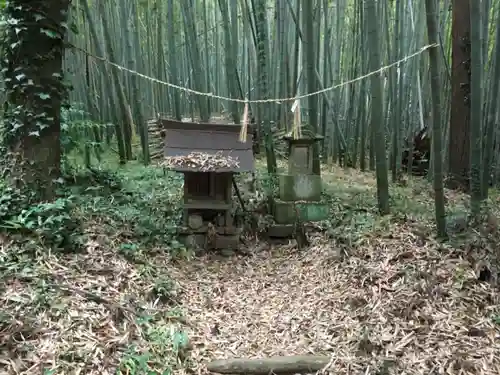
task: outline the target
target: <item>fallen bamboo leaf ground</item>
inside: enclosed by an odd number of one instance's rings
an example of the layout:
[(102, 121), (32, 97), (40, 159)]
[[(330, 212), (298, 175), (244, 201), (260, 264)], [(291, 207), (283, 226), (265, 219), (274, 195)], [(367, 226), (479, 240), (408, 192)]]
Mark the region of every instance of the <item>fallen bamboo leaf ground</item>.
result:
[(197, 329), (191, 332), (195, 362), (203, 373), (203, 364), (216, 358), (304, 354), (310, 353), (332, 355), (331, 371), (336, 374), (366, 373), (377, 374), (386, 365), (393, 374), (463, 373), (480, 374), (494, 374), (500, 372), (500, 330), (495, 317), (499, 310), (498, 292), (487, 284), (478, 282), (476, 273), (468, 262), (447, 251), (443, 252), (429, 246), (422, 246), (402, 227), (396, 226), (387, 238), (367, 238), (367, 244), (347, 255), (340, 262), (330, 242), (317, 238), (314, 246), (301, 254), (291, 247), (270, 248), (250, 257), (224, 262), (214, 261), (189, 266), (176, 278), (184, 286), (186, 312)]
[[(500, 374), (500, 303), (496, 277), (495, 256), (498, 232), (487, 231), (443, 244), (432, 238), (432, 197), (427, 185), (410, 181), (407, 187), (392, 187), (393, 214), (382, 219), (375, 214), (375, 189), (371, 175), (336, 168), (323, 173), (332, 207), (332, 227), (325, 232), (311, 234), (312, 247), (298, 252), (293, 242), (286, 244), (249, 243), (251, 254), (224, 258), (212, 254), (197, 259), (173, 260), (163, 248), (151, 251), (135, 261), (128, 260), (120, 246), (126, 227), (115, 233), (100, 234), (103, 223), (94, 223), (87, 228), (93, 235), (80, 254), (58, 255), (47, 253), (29, 259), (7, 238), (2, 239), (0, 253), (2, 272), (0, 327), (0, 374), (115, 374), (118, 368), (121, 374), (161, 374), (168, 370), (180, 374), (204, 374), (206, 363), (218, 358), (303, 354), (325, 354), (333, 358), (327, 371), (334, 374)], [(450, 216), (466, 207), (467, 198), (447, 191)], [(482, 282), (479, 277), (484, 266), (491, 270), (492, 278)]]

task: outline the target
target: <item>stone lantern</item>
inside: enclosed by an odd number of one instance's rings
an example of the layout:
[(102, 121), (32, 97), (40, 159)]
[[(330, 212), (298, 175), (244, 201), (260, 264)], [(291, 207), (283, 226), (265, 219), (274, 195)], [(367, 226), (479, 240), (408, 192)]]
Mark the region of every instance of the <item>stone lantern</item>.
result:
[[(329, 214), (328, 206), (321, 202), (322, 185), (321, 176), (313, 174), (313, 145), (324, 138), (320, 135), (312, 135), (308, 136), (304, 135), (296, 138), (289, 134), (283, 138), (288, 144), (288, 170), (286, 174), (279, 175), (279, 198), (275, 199), (273, 212), (276, 223), (280, 226), (292, 226), (297, 220), (297, 215), (300, 215), (300, 221), (304, 222), (311, 221), (319, 221), (327, 219)], [(282, 234), (287, 232), (281, 230)]]

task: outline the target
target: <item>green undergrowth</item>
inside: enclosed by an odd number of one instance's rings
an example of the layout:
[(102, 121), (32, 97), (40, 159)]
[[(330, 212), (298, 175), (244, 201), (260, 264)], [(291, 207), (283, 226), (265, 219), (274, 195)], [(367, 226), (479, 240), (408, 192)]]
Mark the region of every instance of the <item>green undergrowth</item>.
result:
[(0, 182), (0, 230), (18, 240), (25, 242), (26, 246), (41, 246), (63, 251), (76, 251), (94, 229), (100, 235), (108, 235), (126, 248), (163, 246), (172, 251), (180, 250), (179, 244), (175, 241), (174, 232), (180, 216), (180, 188), (183, 181), (179, 175), (158, 168), (142, 166), (132, 163), (125, 168), (114, 171), (102, 168), (82, 169), (70, 169), (62, 180), (58, 196), (53, 202), (35, 202), (29, 195)]
[[(341, 238), (350, 243), (355, 243), (368, 235), (378, 234), (383, 235), (395, 224), (404, 226), (413, 234), (423, 238), (436, 240), (434, 201), (434, 192), (431, 184), (424, 178), (406, 176), (402, 183), (390, 183), (390, 215), (380, 216), (378, 212), (376, 183), (374, 174), (370, 172), (362, 172), (354, 170), (347, 170), (337, 167), (330, 168), (323, 170), (324, 194), (325, 200), (329, 201), (331, 209), (330, 232), (335, 238)], [(479, 237), (484, 246), (490, 246), (498, 242), (498, 229), (495, 218), (500, 217), (500, 210), (498, 206), (498, 193), (494, 188), (490, 192), (490, 198), (485, 204), (485, 213), (479, 223), (472, 225), (469, 215), (469, 207), (470, 197), (462, 193), (445, 189), (446, 215), (448, 238), (444, 243), (454, 246), (463, 247), (477, 242)]]
[[(101, 305), (118, 304), (129, 311), (129, 298), (134, 300), (134, 315), (127, 314), (137, 329), (137, 334), (121, 344), (115, 353), (117, 374), (143, 375), (171, 374), (187, 363), (186, 351), (188, 340), (182, 324), (175, 323), (166, 315), (183, 316), (177, 283), (165, 270), (165, 264), (192, 256), (173, 236), (181, 213), (179, 204), (182, 181), (179, 175), (153, 167), (145, 167), (133, 161), (123, 167), (104, 162), (100, 168), (85, 168), (75, 163), (66, 169), (56, 201), (38, 203), (25, 192), (8, 187), (6, 183), (0, 183), (0, 227), (2, 246), (0, 252), (0, 281), (3, 286), (1, 294), (6, 307), (0, 317), (0, 333), (16, 331), (15, 321), (21, 321), (28, 327), (43, 313), (47, 331), (56, 330), (55, 339), (70, 327), (49, 328), (51, 319), (58, 322), (61, 312), (75, 310), (74, 303), (64, 291), (78, 289), (87, 300)], [(105, 265), (109, 264), (106, 277), (112, 285), (119, 276), (126, 279), (128, 274), (137, 275), (136, 282), (115, 293), (111, 303), (91, 286), (90, 281), (103, 277), (101, 271), (95, 269), (95, 265), (103, 262), (102, 257), (106, 257)], [(70, 373), (79, 360), (69, 348), (65, 352), (54, 353), (55, 363), (46, 366), (46, 374)], [(18, 356), (21, 370), (29, 367), (29, 362), (24, 367), (25, 344), (21, 343), (9, 348), (11, 355)], [(120, 330), (123, 318), (116, 318), (114, 325)], [(57, 269), (65, 269), (64, 274), (51, 275)], [(0, 352), (6, 352), (7, 348), (0, 344)], [(122, 268), (124, 262), (128, 270), (125, 274)], [(151, 313), (145, 306), (155, 306)], [(36, 342), (35, 333), (29, 337)]]
[[(390, 184), (390, 202), (391, 214), (384, 216), (379, 215), (377, 204), (377, 192), (374, 172), (363, 172), (352, 169), (346, 169), (336, 166), (322, 166), (323, 194), (322, 200), (330, 206), (330, 219), (316, 224), (322, 227), (333, 238), (352, 247), (369, 236), (384, 235), (396, 224), (405, 226), (409, 231), (422, 238), (435, 240), (434, 192), (431, 184), (424, 178), (405, 176), (403, 181)], [(445, 243), (454, 246), (462, 247), (481, 242), (480, 246), (491, 247), (498, 243), (498, 230), (496, 220), (500, 216), (500, 193), (495, 189), (490, 189), (489, 199), (485, 204), (485, 212), (479, 225), (471, 225), (469, 214), (470, 197), (465, 194), (445, 189), (446, 203), (446, 219), (449, 238)], [(257, 165), (258, 174), (267, 188), (270, 180), (266, 172), (265, 162), (259, 161)], [(278, 173), (286, 173), (286, 163), (280, 162)], [(277, 195), (277, 188), (273, 194)]]
[[(180, 218), (180, 205), (182, 180), (180, 175), (157, 168), (143, 166), (132, 163), (125, 168), (112, 172), (94, 171), (88, 172), (87, 187), (85, 181), (78, 181), (81, 174), (74, 180), (75, 184), (69, 188), (71, 194), (80, 197), (80, 203), (77, 215), (98, 219), (99, 227), (105, 230), (119, 245), (120, 251), (130, 257), (141, 257), (140, 248), (152, 249), (161, 247), (172, 254), (184, 250), (175, 239), (175, 230)], [(96, 177), (104, 176), (104, 183), (95, 182)]]

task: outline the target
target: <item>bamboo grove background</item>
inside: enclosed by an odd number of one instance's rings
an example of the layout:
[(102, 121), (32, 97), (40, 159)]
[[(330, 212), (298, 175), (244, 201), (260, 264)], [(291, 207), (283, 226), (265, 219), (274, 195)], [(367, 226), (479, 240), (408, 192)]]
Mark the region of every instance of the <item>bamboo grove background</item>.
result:
[[(75, 0), (71, 16), (74, 27), (68, 42), (75, 47), (67, 51), (66, 64), (72, 84), (70, 118), (79, 120), (82, 145), (89, 163), (94, 154), (97, 158), (104, 142), (116, 144), (120, 162), (139, 156), (147, 163), (149, 159), (147, 120), (162, 112), (176, 118), (195, 117), (205, 121), (212, 116), (225, 116), (239, 123), (244, 104), (191, 93), (159, 83), (161, 81), (203, 92), (239, 99), (288, 98), (334, 86), (340, 87), (301, 100), (302, 120), (314, 126), (325, 136), (321, 151), (322, 158), (334, 162), (347, 153), (355, 168), (375, 170), (375, 152), (385, 144), (376, 141), (385, 135), (387, 152), (391, 155), (389, 165), (394, 179), (401, 164), (401, 151), (406, 146), (405, 139), (430, 125), (432, 104), (431, 72), (428, 51), (406, 58), (428, 44), (425, 1), (407, 0), (379, 1), (329, 0), (185, 0), (181, 1), (129, 0)], [(484, 111), (496, 120), (498, 95), (494, 95), (496, 77), (491, 76), (500, 62), (495, 56), (497, 22), (500, 9), (498, 0), (482, 0), (478, 6), (477, 23), (480, 33), (472, 44), (482, 56), (481, 65), (473, 74), (480, 79), (474, 90), (480, 89)], [(451, 0), (440, 0), (436, 3), (439, 70), (438, 80), (444, 163), (446, 168), (451, 99)], [(290, 102), (251, 103), (250, 108), (261, 128), (268, 159), (273, 137), (277, 132), (289, 129), (293, 122)], [(403, 61), (382, 71), (382, 79), (358, 78), (397, 61)], [(106, 60), (155, 79), (149, 79), (112, 67)], [(491, 155), (490, 162), (499, 180), (498, 155)], [(134, 155), (135, 145), (140, 145), (141, 155)], [(496, 126), (491, 132), (494, 136), (499, 131)]]

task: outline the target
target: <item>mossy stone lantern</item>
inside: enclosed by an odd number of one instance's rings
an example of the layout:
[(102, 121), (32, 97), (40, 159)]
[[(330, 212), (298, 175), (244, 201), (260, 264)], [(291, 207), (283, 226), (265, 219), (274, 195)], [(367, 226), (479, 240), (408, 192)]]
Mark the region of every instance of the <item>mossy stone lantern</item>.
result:
[(311, 134), (307, 136), (303, 133), (301, 137), (294, 137), (290, 133), (282, 138), (288, 143), (288, 156), (289, 160), (287, 173), (279, 175), (279, 198), (274, 201), (274, 216), (277, 224), (291, 224), (295, 222), (298, 213), (303, 221), (317, 221), (324, 220), (328, 215), (328, 206), (321, 202), (322, 185), (321, 176), (313, 174), (313, 147), (316, 142), (323, 139), (323, 136)]

